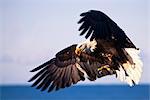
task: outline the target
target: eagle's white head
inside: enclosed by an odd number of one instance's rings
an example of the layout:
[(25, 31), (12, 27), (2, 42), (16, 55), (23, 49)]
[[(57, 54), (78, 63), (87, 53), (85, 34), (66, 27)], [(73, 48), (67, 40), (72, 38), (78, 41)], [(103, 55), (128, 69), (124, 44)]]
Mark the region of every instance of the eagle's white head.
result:
[(80, 53), (83, 52), (89, 53), (94, 52), (95, 49), (97, 44), (96, 40), (94, 39), (91, 41), (88, 39), (78, 44), (76, 47), (75, 53), (78, 55), (82, 54)]

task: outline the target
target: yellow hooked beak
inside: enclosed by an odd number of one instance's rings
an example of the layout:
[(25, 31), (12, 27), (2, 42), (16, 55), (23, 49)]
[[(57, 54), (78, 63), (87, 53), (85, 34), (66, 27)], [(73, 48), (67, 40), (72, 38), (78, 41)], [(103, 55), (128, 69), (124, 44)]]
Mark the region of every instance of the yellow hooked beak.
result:
[(76, 54), (79, 56), (81, 55), (82, 51), (80, 48), (76, 48), (75, 53)]

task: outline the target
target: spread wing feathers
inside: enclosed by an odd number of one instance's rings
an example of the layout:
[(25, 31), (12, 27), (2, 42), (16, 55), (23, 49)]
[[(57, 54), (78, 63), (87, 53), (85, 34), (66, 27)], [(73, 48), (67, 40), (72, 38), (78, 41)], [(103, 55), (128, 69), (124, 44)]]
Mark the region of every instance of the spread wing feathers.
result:
[(143, 65), (141, 60), (139, 56), (138, 57), (139, 51), (139, 50), (132, 48), (125, 48), (124, 50), (125, 54), (127, 57), (128, 58), (127, 62), (124, 63), (119, 65), (120, 66), (118, 71), (117, 69), (116, 72), (117, 78), (121, 80), (122, 81), (126, 82), (131, 86), (132, 86), (139, 83), (141, 76), (142, 71), (142, 67)]
[(81, 31), (80, 35), (86, 34), (85, 37), (85, 38), (89, 38), (87, 37), (91, 36), (90, 40), (97, 39), (98, 39), (115, 40), (117, 44), (118, 45), (123, 48), (136, 48), (134, 44), (131, 41), (126, 35), (122, 29), (112, 20), (106, 15), (102, 12), (94, 10), (90, 10), (90, 11), (83, 13), (79, 16), (83, 17), (79, 20), (78, 24), (82, 23), (81, 28), (80, 26), (79, 31)]
[(29, 81), (29, 82), (34, 81), (32, 87), (36, 86), (37, 89), (41, 89), (42, 92), (48, 88), (48, 92), (49, 92), (55, 89), (56, 90), (60, 90), (58, 89), (63, 88), (71, 86), (72, 84), (76, 84), (77, 82), (81, 80), (84, 81), (85, 79), (85, 74), (89, 75), (88, 76), (88, 79), (92, 81), (97, 79), (95, 78), (97, 78), (99, 74), (98, 75), (97, 67), (101, 65), (95, 58), (86, 54), (82, 54), (80, 58), (74, 53), (75, 49), (76, 49), (76, 45), (73, 45), (57, 53), (55, 58), (54, 58), (38, 67), (32, 70), (31, 71), (31, 72), (35, 72), (38, 71)]

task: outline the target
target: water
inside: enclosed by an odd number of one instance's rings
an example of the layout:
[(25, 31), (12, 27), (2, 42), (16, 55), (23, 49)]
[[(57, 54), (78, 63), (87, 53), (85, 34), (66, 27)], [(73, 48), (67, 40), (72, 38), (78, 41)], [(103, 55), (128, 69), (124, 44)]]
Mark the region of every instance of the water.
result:
[(49, 93), (40, 91), (30, 87), (31, 86), (0, 86), (1, 92), (1, 96), (0, 100), (150, 100), (149, 92), (150, 86), (150, 85), (139, 85), (132, 87), (130, 87), (126, 85), (93, 85), (89, 86), (75, 86), (71, 87), (58, 91)]

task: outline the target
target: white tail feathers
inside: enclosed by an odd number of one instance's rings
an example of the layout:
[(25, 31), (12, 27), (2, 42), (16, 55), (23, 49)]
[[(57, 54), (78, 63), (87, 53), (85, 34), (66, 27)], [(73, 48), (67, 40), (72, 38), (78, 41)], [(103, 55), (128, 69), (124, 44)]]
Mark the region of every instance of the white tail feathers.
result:
[(131, 86), (135, 85), (133, 84), (138, 84), (140, 80), (141, 76), (143, 63), (142, 62), (140, 59), (141, 58), (137, 55), (141, 52), (140, 51), (133, 48), (125, 48), (126, 53), (127, 51), (128, 56), (129, 56), (131, 57), (134, 64), (131, 64), (128, 60), (127, 63), (125, 63), (121, 65), (120, 66), (119, 70), (116, 70), (117, 78), (118, 78), (122, 81), (126, 82)]

